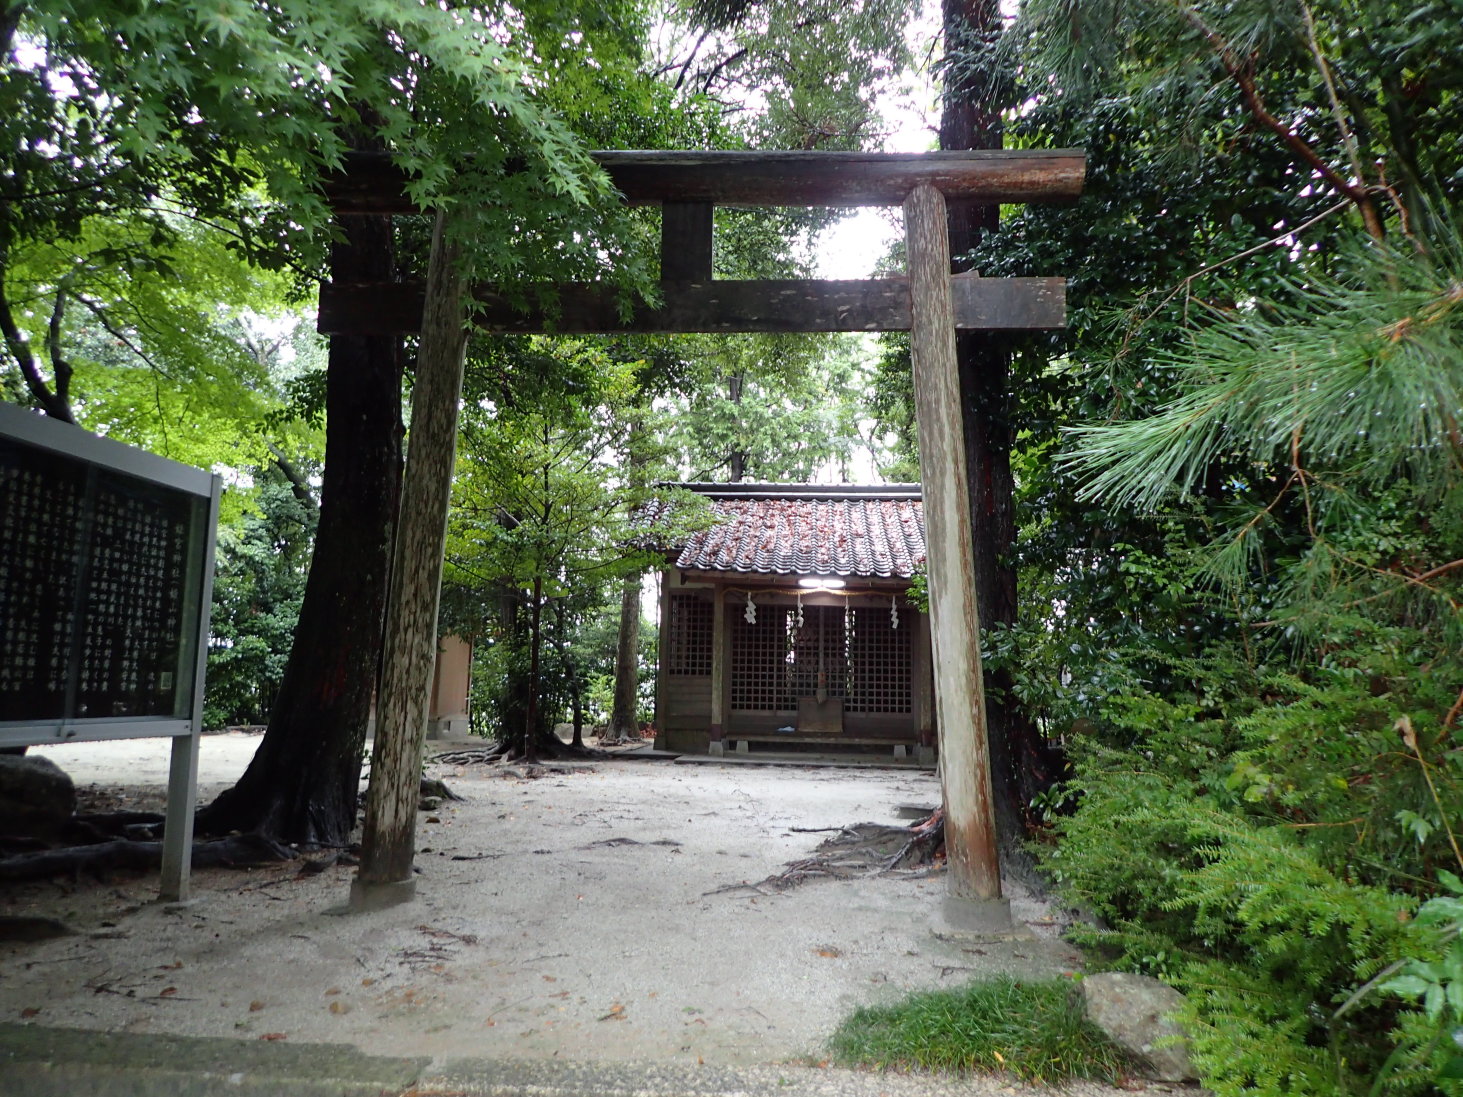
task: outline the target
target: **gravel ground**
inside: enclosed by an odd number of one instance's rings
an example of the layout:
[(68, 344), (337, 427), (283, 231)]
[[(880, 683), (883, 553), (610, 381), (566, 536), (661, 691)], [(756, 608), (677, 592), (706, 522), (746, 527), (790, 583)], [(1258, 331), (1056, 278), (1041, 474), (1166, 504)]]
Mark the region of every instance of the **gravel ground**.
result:
[[(937, 939), (930, 931), (944, 881), (887, 878), (813, 882), (780, 894), (754, 885), (812, 850), (821, 836), (809, 830), (866, 821), (904, 823), (899, 806), (939, 802), (934, 774), (905, 770), (690, 765), (621, 759), (529, 779), (482, 766), (431, 766), (465, 800), (419, 816), (417, 900), (374, 914), (334, 914), (348, 896), (350, 868), (302, 876), (292, 867), (195, 873), (196, 902), (177, 910), (154, 903), (156, 876), (27, 885), (0, 892), (0, 912), (64, 918), (77, 934), (49, 941), (0, 945), (0, 1020), (119, 1032), (343, 1043), (380, 1055), (729, 1067), (819, 1063), (828, 1033), (851, 1008), (996, 972), (1036, 977), (1073, 972), (1076, 952), (1051, 935), (964, 944)], [(167, 743), (138, 741), (45, 748), (94, 794), (132, 804), (157, 800), (165, 781)], [(230, 783), (258, 740), (231, 734), (205, 738), (201, 782), (205, 795)], [(1051, 919), (1039, 904), (1017, 900), (1016, 917), (1043, 933)]]

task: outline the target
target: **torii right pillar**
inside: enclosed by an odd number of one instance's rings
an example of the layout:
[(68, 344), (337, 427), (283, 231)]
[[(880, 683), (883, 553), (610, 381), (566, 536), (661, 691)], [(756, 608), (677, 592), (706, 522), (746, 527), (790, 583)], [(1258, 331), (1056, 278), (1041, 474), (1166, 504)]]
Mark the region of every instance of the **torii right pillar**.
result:
[(945, 197), (932, 185), (920, 184), (905, 198), (904, 211), (912, 321), (910, 336), (926, 535), (931, 628), (948, 869), (944, 917), (949, 924), (968, 931), (1001, 932), (1011, 929), (1009, 905), (1002, 897), (988, 745), (980, 646), (980, 625), (973, 580), (974, 557), (958, 375)]

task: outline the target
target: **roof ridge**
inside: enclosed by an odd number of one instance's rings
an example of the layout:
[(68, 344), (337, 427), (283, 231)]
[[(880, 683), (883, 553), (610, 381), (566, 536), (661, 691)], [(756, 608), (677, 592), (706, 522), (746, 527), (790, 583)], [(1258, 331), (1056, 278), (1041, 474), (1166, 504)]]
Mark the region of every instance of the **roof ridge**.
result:
[(916, 483), (858, 484), (815, 484), (741, 481), (730, 483), (706, 482), (684, 482), (666, 485), (682, 488), (710, 498), (745, 498), (832, 499), (843, 498), (920, 499), (921, 485)]

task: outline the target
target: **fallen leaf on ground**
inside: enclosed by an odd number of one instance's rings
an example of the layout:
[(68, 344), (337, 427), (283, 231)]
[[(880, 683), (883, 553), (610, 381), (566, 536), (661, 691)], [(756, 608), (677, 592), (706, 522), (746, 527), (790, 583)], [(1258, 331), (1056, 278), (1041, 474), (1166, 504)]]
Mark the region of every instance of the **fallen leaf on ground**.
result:
[(612, 1020), (621, 1020), (625, 1019), (625, 1008), (623, 1004), (618, 1003), (614, 1003), (611, 1007), (608, 1013), (598, 1018), (599, 1021)]
[(249, 1003), (248, 1010), (251, 1012), (258, 1012), (265, 1008), (265, 1002), (258, 1000), (254, 1000)]
[(38, 1008), (34, 1007), (28, 1007), (21, 1010), (20, 1015), (21, 1019), (28, 1019), (36, 1016), (42, 1011)]
[(841, 956), (841, 951), (837, 948), (833, 946), (822, 946), (814, 950), (818, 956), (828, 958), (837, 958)]
[(350, 1012), (351, 1006), (347, 1003), (340, 1000), (330, 1002), (329, 1011), (333, 1014), (341, 1015)]
[(287, 1039), (287, 1034), (277, 1032), (263, 1034), (257, 1038), (263, 1041), (281, 1041)]

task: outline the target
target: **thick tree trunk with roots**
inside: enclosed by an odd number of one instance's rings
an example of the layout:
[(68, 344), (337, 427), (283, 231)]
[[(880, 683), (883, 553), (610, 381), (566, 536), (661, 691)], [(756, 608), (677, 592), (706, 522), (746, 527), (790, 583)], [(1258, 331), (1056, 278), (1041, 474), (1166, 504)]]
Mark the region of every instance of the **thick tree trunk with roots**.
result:
[[(1012, 556), (1016, 538), (1011, 464), (1010, 383), (1010, 345), (998, 334), (958, 333), (957, 348), (974, 547), (977, 608), (983, 630), (1015, 623), (1017, 616), (1017, 578)], [(987, 720), (995, 810), (1003, 858), (1022, 857), (1021, 844), (1026, 839), (1031, 799), (1058, 778), (1060, 761), (1052, 756), (1039, 729), (1016, 704), (1009, 671), (985, 666)], [(1001, 32), (1001, 18), (998, 0), (945, 0), (942, 7), (947, 57), (965, 55), (946, 72), (960, 74), (946, 87), (940, 127), (941, 150), (1001, 149), (1002, 124), (994, 86), (1000, 75), (980, 64), (968, 63), (974, 56), (989, 56), (979, 45)], [(950, 246), (954, 273), (971, 269), (969, 254), (983, 235), (998, 228), (998, 206), (949, 202)]]
[[(327, 372), (326, 451), (316, 543), (294, 642), (265, 736), (243, 777), (198, 814), (197, 826), (202, 832), (255, 831), (283, 842), (336, 847), (348, 843), (356, 821), (358, 787), (366, 732), (380, 659), (391, 547), (401, 478), (401, 350), (396, 336), (335, 336), (331, 340)], [(338, 280), (388, 280), (394, 273), (390, 217), (354, 217), (343, 222), (344, 241), (336, 245), (331, 267)]]

